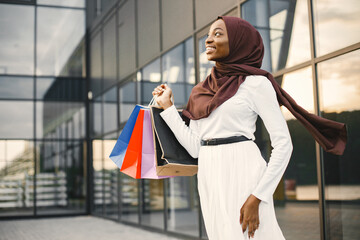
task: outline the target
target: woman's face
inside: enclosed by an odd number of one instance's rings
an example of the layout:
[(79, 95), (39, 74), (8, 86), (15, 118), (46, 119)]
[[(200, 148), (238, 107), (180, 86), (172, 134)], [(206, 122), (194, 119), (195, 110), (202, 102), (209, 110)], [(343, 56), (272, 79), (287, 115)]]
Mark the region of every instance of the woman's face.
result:
[(229, 55), (229, 44), (227, 31), (225, 23), (222, 19), (217, 19), (211, 26), (209, 31), (208, 36), (205, 42), (206, 48), (207, 59), (215, 61), (219, 59), (223, 58)]

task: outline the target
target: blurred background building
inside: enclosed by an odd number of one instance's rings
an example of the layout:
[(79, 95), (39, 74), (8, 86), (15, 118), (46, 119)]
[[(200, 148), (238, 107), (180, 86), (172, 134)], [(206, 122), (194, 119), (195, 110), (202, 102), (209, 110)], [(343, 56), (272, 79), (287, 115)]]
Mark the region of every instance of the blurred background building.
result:
[[(179, 177), (162, 180), (135, 180), (121, 173), (108, 157), (135, 104), (149, 104), (152, 89), (161, 82), (167, 82), (174, 91), (175, 103), (178, 108), (184, 107), (193, 86), (205, 78), (214, 63), (206, 60), (205, 41), (210, 24), (220, 15), (240, 16), (253, 24), (262, 35), (266, 50), (262, 68), (273, 73), (277, 81), (306, 110), (324, 117), (346, 123), (348, 127), (348, 144), (343, 156), (336, 156), (324, 152), (300, 123), (285, 109), (281, 107), (291, 132), (294, 148), (290, 163), (274, 195), (278, 221), (287, 239), (360, 239), (360, 233), (360, 49), (360, 2), (356, 0), (181, 0), (16, 0), (10, 1), (0, 0), (0, 218), (51, 216), (90, 214), (149, 229), (194, 239), (207, 239), (198, 199), (196, 177)], [(270, 158), (271, 144), (266, 130), (260, 118), (257, 123), (256, 141), (265, 159)]]

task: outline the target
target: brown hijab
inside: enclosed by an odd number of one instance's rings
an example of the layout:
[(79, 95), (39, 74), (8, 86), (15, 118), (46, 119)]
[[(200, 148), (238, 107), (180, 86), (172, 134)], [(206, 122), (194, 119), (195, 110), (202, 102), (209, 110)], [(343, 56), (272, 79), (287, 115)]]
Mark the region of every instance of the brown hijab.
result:
[(186, 109), (182, 111), (184, 116), (194, 120), (205, 118), (214, 110), (224, 102), (233, 96), (237, 91), (239, 87), (245, 80), (246, 76), (253, 75), (262, 75), (268, 78), (276, 91), (277, 99), (280, 105), (284, 105), (305, 127), (322, 147), (327, 152), (338, 155), (342, 155), (344, 151), (347, 139), (347, 133), (345, 124), (326, 119), (310, 113), (297, 104), (291, 96), (281, 88), (270, 73), (264, 70), (260, 69), (264, 53), (264, 48), (261, 36), (255, 28), (249, 23), (241, 18), (225, 16), (221, 16), (217, 19), (223, 19), (227, 28), (230, 52), (228, 56), (220, 60), (216, 61), (216, 65), (212, 69), (211, 73), (206, 79), (195, 86), (192, 91)]

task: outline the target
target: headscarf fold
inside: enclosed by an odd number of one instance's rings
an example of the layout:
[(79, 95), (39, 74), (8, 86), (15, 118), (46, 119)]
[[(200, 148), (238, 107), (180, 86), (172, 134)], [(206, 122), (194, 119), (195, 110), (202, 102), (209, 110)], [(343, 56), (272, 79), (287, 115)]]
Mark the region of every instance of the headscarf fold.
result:
[(338, 155), (342, 155), (344, 151), (347, 139), (347, 132), (345, 124), (323, 118), (314, 114), (310, 113), (296, 103), (294, 99), (276, 82), (271, 74), (264, 70), (260, 69), (264, 53), (264, 48), (261, 36), (257, 30), (249, 23), (241, 18), (225, 16), (218, 17), (224, 20), (227, 30), (229, 42), (229, 55), (217, 61), (210, 74), (206, 79), (195, 86), (192, 91), (186, 109), (183, 110), (183, 116), (195, 120), (208, 117), (210, 113), (227, 100), (236, 94), (239, 87), (249, 75), (261, 75), (266, 77), (271, 83), (275, 90), (279, 104), (284, 106), (299, 120), (326, 152)]

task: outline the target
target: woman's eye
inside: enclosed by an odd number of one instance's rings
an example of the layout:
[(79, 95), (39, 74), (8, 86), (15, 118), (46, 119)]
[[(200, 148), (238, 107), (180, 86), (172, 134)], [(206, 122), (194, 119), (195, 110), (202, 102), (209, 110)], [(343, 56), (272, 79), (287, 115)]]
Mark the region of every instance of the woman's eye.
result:
[(216, 31), (215, 36), (220, 36), (222, 34), (218, 32), (217, 33)]

